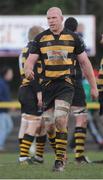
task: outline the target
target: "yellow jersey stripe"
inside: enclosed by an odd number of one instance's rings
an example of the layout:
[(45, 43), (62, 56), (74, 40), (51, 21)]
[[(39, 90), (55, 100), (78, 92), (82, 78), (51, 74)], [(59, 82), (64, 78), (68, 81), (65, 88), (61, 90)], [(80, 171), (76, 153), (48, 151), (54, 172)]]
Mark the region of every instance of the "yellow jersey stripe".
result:
[(51, 77), (54, 78), (52, 77), (56, 78), (61, 76), (70, 74), (70, 70), (56, 71), (52, 71), (46, 70), (45, 72), (45, 76), (47, 77)]
[(72, 60), (69, 58), (65, 60), (60, 60), (62, 59), (58, 60), (50, 60), (46, 59), (45, 61), (45, 65), (71, 65), (72, 64)]
[(71, 53), (73, 52), (74, 48), (73, 46), (63, 46), (60, 45), (56, 46), (52, 46), (44, 47), (40, 48), (42, 54), (44, 54), (48, 52), (48, 51), (52, 51), (63, 50), (68, 52)]
[(53, 35), (47, 35), (43, 36), (40, 40), (40, 42), (50, 41), (54, 40), (54, 39)]
[(72, 40), (73, 42), (74, 39), (72, 35), (68, 35), (64, 34), (66, 35), (61, 35), (59, 39), (60, 40), (64, 40), (62, 41), (67, 40), (67, 41)]
[(98, 79), (97, 82), (99, 84), (103, 84), (103, 79)]

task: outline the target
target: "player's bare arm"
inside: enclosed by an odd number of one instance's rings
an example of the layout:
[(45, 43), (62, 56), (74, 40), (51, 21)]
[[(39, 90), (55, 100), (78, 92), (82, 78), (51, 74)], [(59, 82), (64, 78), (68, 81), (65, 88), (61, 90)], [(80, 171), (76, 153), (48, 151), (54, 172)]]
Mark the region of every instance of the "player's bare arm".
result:
[(84, 52), (82, 53), (77, 56), (82, 69), (85, 76), (89, 82), (91, 87), (91, 94), (92, 98), (96, 99), (98, 96), (98, 92), (95, 78), (92, 66), (86, 53), (87, 52)]

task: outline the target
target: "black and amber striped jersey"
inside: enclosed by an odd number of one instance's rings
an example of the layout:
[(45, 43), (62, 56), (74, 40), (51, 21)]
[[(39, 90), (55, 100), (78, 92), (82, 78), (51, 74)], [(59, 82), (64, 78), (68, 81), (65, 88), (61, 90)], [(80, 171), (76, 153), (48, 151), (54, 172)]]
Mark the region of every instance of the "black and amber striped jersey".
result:
[(61, 35), (54, 35), (49, 29), (43, 32), (38, 35), (37, 36), (33, 42), (32, 45), (30, 52), (32, 54), (39, 54), (40, 60), (41, 58), (42, 68), (42, 79), (44, 83), (54, 79), (69, 78), (74, 74), (74, 61), (76, 56), (84, 51), (84, 45), (81, 41), (78, 35), (64, 28), (64, 30), (59, 34)]
[(21, 85), (24, 86), (30, 85), (35, 86), (36, 86), (37, 89), (39, 89), (39, 77), (42, 71), (41, 65), (41, 61), (39, 60), (36, 65), (34, 69), (35, 77), (35, 79), (31, 81), (26, 78), (25, 76), (24, 69), (24, 65), (29, 54), (29, 51), (32, 44), (32, 41), (30, 41), (26, 47), (22, 49), (22, 51), (19, 57), (19, 67), (21, 78)]
[(97, 84), (99, 92), (103, 92), (103, 59), (102, 57), (100, 65), (99, 74), (97, 81)]
[[(83, 76), (82, 74), (82, 70), (80, 66), (79, 62), (76, 57), (75, 64), (75, 80), (82, 80)], [(79, 37), (82, 44), (83, 42), (85, 50), (86, 52), (86, 46), (83, 40), (81, 36), (79, 34)]]
[(29, 48), (31, 44), (31, 42), (29, 42), (27, 46), (24, 48), (23, 48), (19, 57), (19, 68), (21, 79), (21, 84), (23, 85), (27, 85), (31, 82), (25, 77), (24, 69), (24, 65), (29, 54)]

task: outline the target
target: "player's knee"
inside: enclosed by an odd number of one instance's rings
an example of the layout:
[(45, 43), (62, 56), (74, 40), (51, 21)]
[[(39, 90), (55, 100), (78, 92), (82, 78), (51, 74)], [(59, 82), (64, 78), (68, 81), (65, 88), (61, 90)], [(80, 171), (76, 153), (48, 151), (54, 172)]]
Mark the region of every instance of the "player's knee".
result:
[(67, 102), (63, 101), (62, 100), (60, 104), (58, 100), (57, 103), (55, 105), (54, 118), (57, 119), (63, 119), (67, 117), (68, 117), (70, 110), (70, 104)]
[(76, 126), (86, 127), (88, 122), (87, 117), (87, 109), (85, 108), (80, 108), (82, 109), (75, 110), (74, 113), (76, 120)]
[(87, 123), (88, 123), (87, 119), (83, 118), (81, 119), (76, 119), (76, 126), (82, 127), (86, 128), (87, 127)]
[(41, 123), (41, 116), (30, 115), (26, 114), (25, 117), (28, 121), (28, 124), (26, 129), (26, 133), (33, 136), (35, 135), (38, 128), (40, 127)]
[(33, 122), (29, 122), (28, 125), (27, 129), (26, 130), (26, 134), (28, 134), (32, 136), (34, 136), (36, 133), (38, 129), (38, 125)]
[(57, 119), (61, 119), (68, 116), (68, 112), (67, 111), (59, 110), (56, 109), (54, 113), (54, 118)]
[(70, 110), (70, 104), (64, 101), (62, 102), (64, 103), (59, 104), (61, 103), (57, 103), (55, 107), (54, 115), (56, 123), (56, 127), (59, 131), (60, 130), (67, 128), (68, 120), (68, 118)]
[(45, 111), (42, 116), (44, 121), (45, 121), (46, 124), (53, 123), (54, 121), (54, 112), (52, 111)]
[(56, 120), (56, 129), (60, 130), (60, 131), (64, 129), (67, 129), (68, 119), (64, 118), (66, 119), (60, 119)]
[(21, 118), (21, 122), (19, 131), (18, 138), (21, 138), (22, 139), (24, 135), (27, 128), (28, 122), (24, 117), (24, 114), (22, 114)]
[(40, 136), (42, 136), (46, 134), (46, 126), (44, 120), (42, 118), (40, 125), (37, 129), (36, 134)]

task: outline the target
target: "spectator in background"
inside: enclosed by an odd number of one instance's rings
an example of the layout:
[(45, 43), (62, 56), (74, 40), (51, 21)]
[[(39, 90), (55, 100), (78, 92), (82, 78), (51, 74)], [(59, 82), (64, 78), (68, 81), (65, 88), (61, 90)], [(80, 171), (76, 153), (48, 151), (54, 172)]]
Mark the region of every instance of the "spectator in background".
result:
[[(13, 129), (13, 125), (12, 120), (9, 113), (9, 109), (5, 108), (0, 108), (0, 151), (4, 151), (5, 149), (5, 142), (9, 134), (12, 130)], [(7, 66), (6, 66), (2, 68), (1, 67), (0, 74), (0, 102), (9, 101), (11, 101), (11, 95), (9, 86), (8, 82), (10, 82), (13, 78), (13, 72), (11, 68)]]

